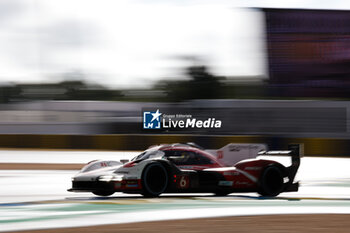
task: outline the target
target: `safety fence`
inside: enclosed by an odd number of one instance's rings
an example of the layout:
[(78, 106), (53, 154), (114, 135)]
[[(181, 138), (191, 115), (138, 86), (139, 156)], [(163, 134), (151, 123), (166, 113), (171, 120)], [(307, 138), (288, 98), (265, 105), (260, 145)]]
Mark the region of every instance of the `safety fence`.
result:
[(253, 136), (214, 136), (192, 135), (167, 135), (165, 134), (159, 135), (125, 134), (113, 135), (32, 135), (24, 134), (20, 135), (0, 135), (0, 148), (35, 149), (69, 149), (92, 150), (143, 150), (152, 145), (160, 144), (194, 142), (205, 148), (211, 149), (220, 148), (229, 143), (264, 143), (268, 145), (271, 150), (280, 150), (287, 149), (288, 144), (296, 143), (303, 144), (304, 152), (304, 156), (338, 156), (345, 157), (350, 156), (350, 139), (330, 138), (311, 138), (275, 137), (259, 135)]

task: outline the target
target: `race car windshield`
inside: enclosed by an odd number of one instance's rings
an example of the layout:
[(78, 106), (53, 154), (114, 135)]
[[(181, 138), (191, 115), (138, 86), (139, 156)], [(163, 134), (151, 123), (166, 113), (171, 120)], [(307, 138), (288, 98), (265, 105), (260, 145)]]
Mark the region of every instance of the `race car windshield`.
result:
[(152, 151), (146, 151), (133, 158), (131, 161), (142, 160), (153, 158), (159, 157), (163, 157), (165, 153), (162, 151), (158, 150), (154, 150)]

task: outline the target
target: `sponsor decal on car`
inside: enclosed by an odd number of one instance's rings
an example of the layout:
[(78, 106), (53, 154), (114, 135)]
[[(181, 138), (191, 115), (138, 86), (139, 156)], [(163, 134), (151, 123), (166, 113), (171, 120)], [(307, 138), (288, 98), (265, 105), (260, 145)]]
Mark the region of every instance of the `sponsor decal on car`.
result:
[(222, 186), (233, 186), (233, 181), (219, 181), (219, 184), (217, 185)]

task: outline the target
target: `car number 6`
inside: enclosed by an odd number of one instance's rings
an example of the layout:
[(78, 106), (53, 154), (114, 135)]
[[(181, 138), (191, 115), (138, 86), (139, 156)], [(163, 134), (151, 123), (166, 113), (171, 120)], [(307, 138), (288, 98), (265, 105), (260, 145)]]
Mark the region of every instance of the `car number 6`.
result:
[(182, 175), (179, 183), (179, 187), (182, 188), (188, 188), (189, 184), (189, 177), (186, 175), (183, 176)]
[(185, 176), (182, 176), (180, 182), (180, 187), (183, 187), (181, 188), (186, 187), (187, 183)]

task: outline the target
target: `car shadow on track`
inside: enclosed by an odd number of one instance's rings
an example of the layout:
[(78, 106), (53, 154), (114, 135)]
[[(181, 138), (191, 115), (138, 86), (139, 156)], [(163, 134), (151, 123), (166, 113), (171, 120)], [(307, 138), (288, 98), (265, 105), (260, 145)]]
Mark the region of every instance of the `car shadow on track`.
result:
[(136, 194), (134, 195), (121, 195), (105, 197), (92, 196), (76, 197), (66, 197), (65, 200), (76, 201), (96, 201), (107, 200), (111, 201), (122, 200), (153, 200), (188, 199), (196, 200), (207, 199), (214, 199), (212, 200), (222, 199), (253, 200), (281, 200), (290, 201), (313, 200), (317, 200), (338, 201), (350, 201), (350, 198), (345, 198), (311, 197), (268, 197), (258, 196), (255, 194), (240, 195), (232, 194), (225, 196), (216, 196), (212, 194), (204, 194), (200, 195), (196, 194), (182, 195), (178, 194), (176, 195), (168, 194), (162, 195), (156, 198), (146, 198), (141, 195)]
[(67, 197), (64, 199), (69, 200), (81, 201), (102, 200), (125, 200), (129, 199), (136, 200), (141, 200), (148, 199), (146, 200), (159, 199), (165, 200), (170, 199), (204, 199), (202, 198), (209, 199), (253, 199), (257, 200), (274, 199), (284, 199), (288, 200), (290, 198), (280, 197), (264, 197), (256, 196), (256, 194), (246, 195), (236, 195), (232, 194), (225, 196), (218, 196), (211, 194), (185, 194), (187, 195), (178, 194), (172, 195), (174, 194), (165, 194), (155, 198), (146, 198), (141, 195), (137, 194), (133, 194), (135, 195), (117, 195), (106, 197), (93, 196), (71, 197)]

